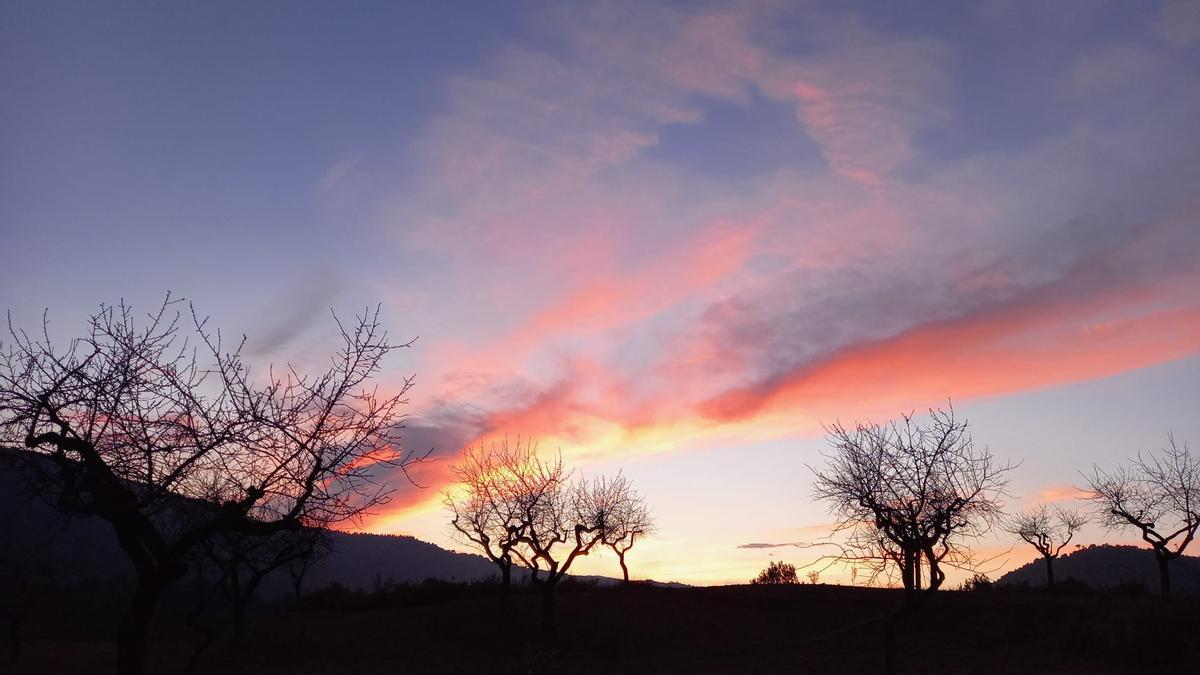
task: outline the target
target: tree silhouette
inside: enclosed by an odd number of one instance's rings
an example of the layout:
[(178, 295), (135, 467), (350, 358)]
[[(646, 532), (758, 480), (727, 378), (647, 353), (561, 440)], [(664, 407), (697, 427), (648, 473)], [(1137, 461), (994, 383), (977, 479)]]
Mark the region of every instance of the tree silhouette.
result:
[(518, 440), (510, 444), (507, 438), (486, 448), (482, 443), (477, 447), (467, 449), (458, 463), (449, 468), (461, 488), (461, 493), (453, 488), (443, 491), (443, 501), (452, 516), (451, 525), (456, 535), (465, 543), (480, 551), (500, 570), (502, 587), (501, 600), (506, 600), (510, 593), (514, 553), (523, 527), (516, 497), (519, 488), (517, 474), (533, 460), (533, 447)]
[(161, 593), (186, 575), (189, 557), (200, 545), (225, 532), (261, 536), (344, 521), (386, 501), (389, 492), (372, 481), (372, 472), (380, 462), (403, 471), (423, 457), (400, 449), (401, 410), (412, 379), (405, 379), (392, 394), (382, 395), (368, 385), (387, 354), (404, 345), (391, 345), (380, 325), (378, 309), (363, 314), (352, 327), (337, 323), (343, 343), (325, 371), (307, 376), (292, 368), (253, 375), (240, 356), (244, 338), (230, 351), (192, 310), (188, 321), (181, 320), (180, 302), (169, 297), (141, 323), (127, 305), (104, 306), (90, 318), (86, 333), (61, 347), (51, 339), (45, 318), (38, 338), (10, 326), (11, 341), (0, 349), (0, 443), (25, 450), (40, 475), (38, 487), (69, 512), (95, 514), (108, 522), (135, 572), (135, 592), (118, 630), (118, 673), (131, 675), (143, 672), (148, 630)]
[(1006, 530), (1032, 545), (1041, 555), (1045, 561), (1048, 587), (1053, 587), (1055, 582), (1053, 562), (1071, 541), (1076, 532), (1086, 524), (1087, 518), (1076, 511), (1066, 509), (1056, 506), (1052, 509), (1044, 504), (1017, 514), (1006, 526)]
[(1159, 571), (1161, 596), (1168, 599), (1171, 594), (1169, 563), (1182, 555), (1200, 527), (1200, 461), (1191, 455), (1187, 445), (1178, 446), (1173, 435), (1168, 435), (1168, 446), (1157, 452), (1139, 453), (1138, 457), (1110, 472), (1094, 467), (1087, 479), (1090, 494), (1087, 498), (1095, 504), (1101, 524), (1110, 529), (1132, 527), (1140, 531), (1142, 538), (1153, 548)]
[(555, 629), (555, 592), (577, 557), (588, 555), (592, 548), (603, 540), (604, 505), (594, 497), (586, 481), (570, 482), (570, 473), (565, 470), (560, 454), (549, 460), (540, 459), (535, 450), (526, 455), (523, 465), (511, 467), (513, 481), (509, 492), (520, 527), (514, 554), (529, 571), (531, 583), (540, 590), (543, 600), (543, 634), (549, 636)]
[(652, 534), (655, 526), (653, 518), (643, 497), (636, 492), (627, 477), (619, 475), (611, 479), (602, 479), (593, 488), (593, 499), (603, 505), (598, 509), (601, 517), (601, 529), (603, 543), (615, 552), (622, 571), (624, 584), (630, 583), (629, 571), (625, 557), (638, 541)]
[(469, 450), (452, 470), (460, 482), (460, 491), (446, 490), (443, 498), (452, 517), (451, 525), (463, 540), (484, 553), (500, 567), (504, 579), (508, 580), (513, 563), (528, 569), (530, 582), (543, 597), (543, 634), (550, 635), (554, 630), (554, 593), (577, 558), (588, 555), (596, 545), (630, 540), (625, 549), (632, 546), (632, 531), (648, 531), (644, 521), (635, 520), (645, 514), (638, 497), (624, 477), (572, 480), (572, 473), (565, 468), (560, 453), (544, 460), (530, 441), (510, 443), (506, 440)]
[[(927, 423), (920, 423), (910, 415), (903, 415), (900, 421), (882, 425), (857, 423), (852, 429), (836, 423), (827, 428), (833, 451), (825, 455), (829, 465), (823, 470), (815, 472), (814, 497), (827, 502), (840, 520), (834, 531), (848, 533), (848, 549), (858, 552), (847, 557), (852, 559), (883, 554), (882, 564), (896, 561), (905, 592), (903, 606), (885, 622), (885, 670), (895, 673), (895, 628), (944, 583), (943, 565), (969, 566), (972, 559), (966, 540), (986, 532), (1000, 513), (1010, 465), (998, 465), (987, 448), (974, 445), (966, 420), (957, 420), (952, 407), (945, 410), (930, 409)], [(928, 568), (927, 585), (921, 590), (921, 562)]]
[(756, 585), (774, 585), (795, 584), (799, 584), (796, 567), (794, 565), (778, 561), (773, 561), (768, 564), (768, 567), (762, 570), (755, 579), (751, 580), (751, 584)]
[(328, 536), (326, 530), (318, 528), (302, 528), (297, 530), (286, 530), (266, 536), (248, 536), (233, 532), (226, 532), (208, 541), (204, 547), (204, 563), (211, 565), (218, 573), (218, 588), (229, 603), (232, 616), (231, 645), (240, 647), (244, 640), (247, 610), (261, 584), (268, 575), (296, 564), (307, 565), (328, 553)]

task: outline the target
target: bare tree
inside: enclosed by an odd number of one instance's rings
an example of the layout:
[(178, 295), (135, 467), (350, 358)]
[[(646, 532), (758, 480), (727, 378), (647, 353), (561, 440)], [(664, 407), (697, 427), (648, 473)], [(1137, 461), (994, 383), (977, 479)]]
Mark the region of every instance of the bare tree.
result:
[(1170, 434), (1167, 447), (1157, 452), (1139, 453), (1137, 458), (1111, 472), (1095, 467), (1087, 479), (1090, 499), (1095, 505), (1101, 524), (1111, 529), (1134, 527), (1153, 549), (1160, 574), (1160, 593), (1163, 598), (1171, 597), (1169, 562), (1182, 555), (1200, 527), (1200, 461), (1191, 455), (1186, 443), (1180, 446)]
[(630, 583), (629, 571), (626, 560), (626, 556), (639, 540), (652, 534), (655, 526), (653, 518), (644, 498), (634, 490), (630, 481), (621, 474), (611, 479), (603, 479), (594, 486), (595, 499), (606, 505), (602, 510), (602, 521), (603, 543), (617, 555), (625, 584)]
[(483, 553), (500, 570), (502, 587), (501, 599), (506, 601), (510, 593), (514, 550), (518, 543), (523, 526), (514, 496), (517, 482), (516, 473), (532, 461), (533, 446), (518, 439), (511, 446), (507, 438), (486, 448), (482, 443), (476, 448), (469, 448), (458, 463), (449, 468), (463, 491), (459, 494), (453, 487), (443, 492), (443, 500), (452, 517), (451, 526), (460, 540)]
[(286, 530), (267, 536), (248, 536), (229, 531), (208, 541), (204, 549), (205, 562), (218, 570), (218, 588), (229, 603), (232, 614), (231, 644), (237, 648), (244, 640), (247, 609), (253, 601), (256, 592), (268, 575), (296, 564), (307, 565), (325, 555), (328, 531), (320, 528), (302, 528), (298, 530)]
[(1044, 504), (1022, 512), (1014, 516), (1006, 526), (1006, 530), (1032, 545), (1041, 555), (1045, 561), (1048, 587), (1053, 587), (1055, 582), (1053, 563), (1070, 542), (1075, 534), (1086, 524), (1088, 518), (1074, 510), (1064, 509), (1056, 505), (1053, 509)]
[(543, 602), (543, 634), (550, 635), (554, 629), (554, 594), (577, 558), (588, 555), (596, 545), (605, 543), (617, 529), (627, 527), (626, 519), (633, 510), (627, 502), (634, 494), (624, 478), (572, 479), (559, 454), (544, 460), (530, 442), (510, 444), (506, 441), (469, 451), (453, 470), (460, 480), (465, 494), (445, 493), (445, 501), (452, 516), (452, 525), (465, 541), (483, 552), (504, 571), (515, 563), (528, 570), (530, 583), (541, 593)]
[[(967, 540), (988, 531), (999, 515), (1010, 465), (998, 465), (987, 448), (974, 445), (966, 420), (957, 420), (951, 408), (929, 410), (928, 423), (920, 423), (910, 414), (886, 425), (857, 424), (851, 429), (836, 423), (827, 428), (833, 452), (825, 455), (829, 465), (822, 471), (815, 471), (814, 496), (827, 502), (840, 520), (834, 532), (848, 534), (847, 546), (862, 557), (885, 555), (881, 562), (897, 561), (906, 601), (885, 623), (886, 650), (885, 663), (886, 672), (895, 673), (895, 628), (945, 581), (945, 565), (970, 566), (972, 559)], [(921, 590), (921, 564), (928, 570), (926, 589)]]
[(290, 367), (253, 376), (240, 355), (244, 338), (230, 351), (193, 311), (186, 322), (180, 312), (180, 301), (169, 298), (142, 322), (127, 305), (104, 306), (90, 318), (87, 333), (61, 347), (50, 338), (47, 320), (36, 338), (10, 325), (10, 343), (0, 347), (0, 444), (24, 449), (42, 471), (43, 488), (67, 511), (94, 514), (108, 521), (135, 571), (135, 594), (118, 630), (118, 673), (129, 675), (143, 672), (148, 631), (160, 594), (187, 574), (189, 555), (201, 544), (224, 532), (261, 536), (352, 519), (388, 499), (388, 490), (372, 481), (374, 466), (382, 461), (403, 470), (424, 457), (400, 449), (399, 436), (410, 378), (386, 396), (369, 385), (386, 355), (403, 345), (391, 345), (379, 323), (379, 311), (364, 313), (352, 327), (338, 323), (343, 344), (325, 371), (307, 376)]
[(555, 592), (577, 557), (588, 555), (592, 548), (603, 540), (605, 504), (597, 499), (589, 484), (582, 480), (571, 483), (571, 473), (565, 469), (560, 454), (544, 461), (535, 451), (527, 456), (524, 466), (514, 467), (510, 494), (520, 527), (514, 554), (524, 567), (528, 568), (530, 582), (541, 591), (543, 602), (543, 634), (549, 636), (555, 627)]

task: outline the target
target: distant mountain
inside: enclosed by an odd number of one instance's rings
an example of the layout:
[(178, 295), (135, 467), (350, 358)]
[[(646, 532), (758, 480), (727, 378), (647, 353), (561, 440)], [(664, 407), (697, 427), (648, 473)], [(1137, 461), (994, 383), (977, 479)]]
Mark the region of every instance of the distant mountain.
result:
[[(1138, 584), (1155, 593), (1159, 584), (1157, 564), (1152, 550), (1133, 546), (1093, 545), (1078, 549), (1055, 560), (1054, 567), (1056, 581), (1074, 578), (1093, 587), (1111, 587), (1127, 584)], [(1186, 555), (1172, 561), (1170, 565), (1172, 592), (1183, 594), (1200, 594), (1200, 558)], [(1045, 562), (1040, 558), (1000, 577), (996, 583), (1003, 585), (1027, 583), (1032, 586), (1046, 585)]]
[[(0, 460), (0, 576), (13, 566), (9, 563), (50, 564), (74, 577), (101, 580), (132, 576), (132, 570), (108, 523), (97, 517), (66, 516), (50, 503), (29, 490), (30, 481), (23, 478), (20, 463)], [(331, 532), (331, 553), (309, 571), (303, 587), (309, 591), (336, 582), (347, 588), (370, 590), (378, 582), (419, 582), (429, 578), (450, 581), (481, 580), (499, 576), (497, 568), (483, 556), (453, 552), (409, 536)], [(279, 572), (264, 581), (259, 596), (265, 599), (291, 592), (291, 581), (286, 572)], [(614, 583), (613, 579), (602, 577), (584, 577), (603, 583)], [(521, 575), (514, 573), (514, 580), (522, 580)]]
[(313, 588), (324, 586), (335, 581), (349, 588), (370, 588), (377, 579), (398, 582), (419, 582), (429, 578), (453, 581), (480, 580), (498, 576), (498, 568), (482, 556), (453, 552), (409, 536), (331, 532), (332, 552), (313, 573), (306, 584)]

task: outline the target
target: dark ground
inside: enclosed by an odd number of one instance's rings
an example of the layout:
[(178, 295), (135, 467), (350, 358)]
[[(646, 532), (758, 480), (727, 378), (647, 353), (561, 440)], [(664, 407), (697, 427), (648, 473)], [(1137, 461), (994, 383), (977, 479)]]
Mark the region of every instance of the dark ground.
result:
[[(895, 591), (827, 586), (676, 588), (639, 586), (569, 589), (559, 597), (559, 628), (553, 647), (542, 644), (538, 630), (538, 597), (519, 593), (503, 613), (494, 595), (421, 599), (424, 604), (368, 609), (280, 608), (255, 617), (248, 643), (236, 654), (222, 643), (203, 656), (197, 673), (336, 673), (881, 673), (882, 649), (880, 622), (861, 623), (885, 613), (900, 599)], [(1106, 592), (1049, 595), (1042, 591), (996, 590), (971, 592), (940, 592), (901, 633), (899, 657), (901, 673), (1184, 673), (1200, 672), (1200, 600), (1184, 597), (1165, 607), (1154, 596)], [(112, 644), (84, 640), (51, 642), (43, 639), (28, 642), (18, 673), (109, 673), (113, 659)], [(151, 659), (154, 673), (181, 673), (197, 637), (180, 626), (160, 627)]]

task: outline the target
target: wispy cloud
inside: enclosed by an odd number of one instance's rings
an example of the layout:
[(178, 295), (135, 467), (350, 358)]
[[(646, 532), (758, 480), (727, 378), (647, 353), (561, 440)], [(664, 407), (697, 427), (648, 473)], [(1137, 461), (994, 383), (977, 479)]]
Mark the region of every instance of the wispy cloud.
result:
[(751, 543), (741, 544), (736, 548), (743, 549), (766, 549), (790, 547), (802, 547), (806, 545), (802, 542), (765, 543), (757, 542), (753, 542)]

